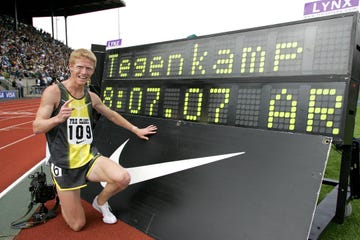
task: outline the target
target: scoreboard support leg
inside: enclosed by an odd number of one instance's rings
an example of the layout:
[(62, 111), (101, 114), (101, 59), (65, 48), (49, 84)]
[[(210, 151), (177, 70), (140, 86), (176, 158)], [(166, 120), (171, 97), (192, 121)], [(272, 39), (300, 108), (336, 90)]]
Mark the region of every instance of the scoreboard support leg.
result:
[(350, 170), (352, 155), (352, 145), (343, 145), (342, 150), (342, 156), (341, 160), (340, 173), (338, 189), (337, 204), (336, 210), (336, 214), (333, 220), (336, 223), (341, 224), (344, 222), (345, 212), (346, 205), (348, 201), (349, 181)]
[(334, 188), (318, 205), (315, 214), (314, 219), (309, 237), (309, 240), (317, 240), (328, 224), (332, 221), (338, 224), (343, 224), (345, 219), (349, 202), (353, 199), (360, 199), (360, 179), (359, 162), (360, 140), (355, 139), (352, 145), (345, 145), (341, 146), (342, 154), (339, 181), (328, 179), (323, 179), (323, 184), (333, 186)]
[(322, 232), (324, 231), (327, 226), (335, 216), (336, 204), (336, 200), (337, 196), (338, 188), (336, 185), (333, 190), (319, 203), (316, 209), (314, 219), (312, 225), (312, 226), (308, 240), (317, 240)]
[(352, 156), (352, 162), (350, 172), (350, 184), (351, 194), (353, 199), (359, 199), (360, 197), (360, 170), (359, 166), (360, 160), (359, 162), (360, 143), (360, 139), (354, 139), (353, 143)]

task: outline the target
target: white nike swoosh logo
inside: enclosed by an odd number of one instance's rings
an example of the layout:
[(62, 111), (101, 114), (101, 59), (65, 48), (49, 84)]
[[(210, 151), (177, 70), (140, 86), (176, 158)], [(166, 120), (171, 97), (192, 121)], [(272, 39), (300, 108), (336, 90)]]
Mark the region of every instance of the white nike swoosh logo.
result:
[[(226, 159), (246, 153), (244, 152), (236, 152), (238, 153), (233, 153), (204, 157), (181, 160), (162, 163), (148, 165), (136, 167), (128, 168), (127, 169), (131, 177), (130, 185), (160, 177), (174, 173), (197, 167), (203, 165)], [(117, 163), (121, 153), (126, 144), (130, 140), (128, 139), (119, 147), (114, 152), (110, 157), (110, 159)], [(106, 183), (101, 181), (101, 185), (104, 187)]]
[(246, 153), (244, 152), (240, 152), (236, 153), (226, 154), (198, 158), (194, 158), (169, 162), (155, 164), (143, 166), (128, 168), (127, 169), (131, 177), (130, 185), (133, 184), (145, 181), (167, 175), (189, 169), (197, 167), (203, 165), (237, 156)]

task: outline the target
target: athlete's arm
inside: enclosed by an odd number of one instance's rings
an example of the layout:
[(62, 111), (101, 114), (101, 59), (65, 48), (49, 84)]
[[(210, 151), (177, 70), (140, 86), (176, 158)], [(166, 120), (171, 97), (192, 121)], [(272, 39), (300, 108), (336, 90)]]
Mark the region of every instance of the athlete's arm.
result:
[(96, 111), (104, 116), (109, 120), (115, 124), (124, 128), (132, 132), (138, 136), (138, 137), (143, 139), (148, 140), (148, 139), (147, 135), (156, 133), (157, 127), (153, 125), (149, 125), (148, 127), (144, 128), (139, 128), (135, 126), (132, 124), (119, 114), (106, 106), (101, 102), (101, 100), (95, 93), (89, 92), (92, 102), (92, 106)]
[(45, 133), (47, 132), (59, 124), (63, 122), (70, 116), (73, 109), (68, 106), (72, 99), (67, 101), (62, 107), (58, 115), (51, 117), (51, 115), (55, 107), (58, 106), (60, 97), (60, 91), (56, 85), (51, 85), (45, 89), (42, 95), (40, 105), (36, 114), (36, 118), (33, 122), (33, 132), (36, 134)]

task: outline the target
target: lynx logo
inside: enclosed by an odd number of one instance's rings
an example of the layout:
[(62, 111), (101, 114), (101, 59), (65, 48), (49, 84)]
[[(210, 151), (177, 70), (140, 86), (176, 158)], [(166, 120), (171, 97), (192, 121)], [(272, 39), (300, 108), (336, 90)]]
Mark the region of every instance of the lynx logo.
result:
[(305, 3), (304, 12), (304, 17), (314, 17), (333, 14), (338, 13), (353, 11), (357, 10), (359, 4), (359, 0), (322, 0), (318, 1), (314, 1)]
[(121, 46), (122, 40), (123, 39), (119, 39), (115, 40), (107, 41), (106, 47), (107, 51), (109, 49), (119, 48)]
[[(149, 165), (130, 168), (126, 168), (131, 177), (131, 181), (129, 185), (137, 183), (142, 182), (156, 178), (174, 173), (193, 168), (203, 165), (226, 159), (243, 154), (246, 152), (239, 152), (235, 153), (225, 154), (205, 157), (188, 159), (168, 162)], [(111, 155), (110, 159), (118, 163), (118, 160), (122, 151), (129, 139), (128, 139)], [(107, 184), (105, 182), (100, 182), (103, 187)]]

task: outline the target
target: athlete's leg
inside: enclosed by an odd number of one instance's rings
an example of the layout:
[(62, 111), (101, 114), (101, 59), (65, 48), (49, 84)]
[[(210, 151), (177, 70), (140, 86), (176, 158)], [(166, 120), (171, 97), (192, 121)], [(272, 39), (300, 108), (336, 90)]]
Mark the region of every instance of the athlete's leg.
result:
[(86, 219), (83, 207), (81, 203), (80, 193), (79, 189), (75, 190), (71, 190), (61, 191), (58, 189), (57, 193), (61, 204), (61, 207), (62, 215), (65, 221), (70, 227), (71, 229), (75, 231), (79, 231), (84, 227), (86, 223)]
[(97, 200), (99, 205), (102, 205), (107, 202), (110, 197), (121, 191), (127, 187), (130, 181), (130, 176), (128, 172), (122, 167), (118, 164), (108, 158), (104, 157), (105, 156), (100, 156), (95, 162), (88, 176), (87, 177), (89, 181), (99, 182), (103, 181), (107, 183), (103, 190), (99, 194)]

